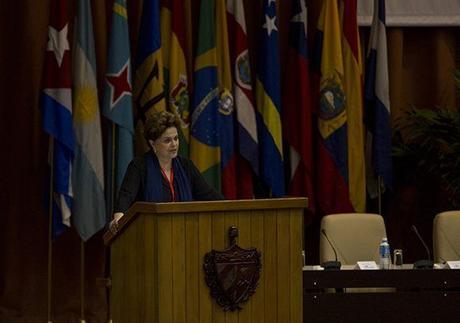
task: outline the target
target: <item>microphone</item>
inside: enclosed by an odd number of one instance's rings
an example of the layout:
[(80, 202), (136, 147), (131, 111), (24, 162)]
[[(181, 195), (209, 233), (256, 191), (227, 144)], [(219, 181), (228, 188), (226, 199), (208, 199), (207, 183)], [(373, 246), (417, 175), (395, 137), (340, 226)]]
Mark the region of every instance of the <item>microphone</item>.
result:
[(335, 261), (327, 261), (322, 263), (321, 266), (322, 268), (323, 266), (324, 270), (340, 270), (341, 266), (341, 262), (339, 261), (338, 260), (337, 253), (333, 245), (329, 239), (324, 229), (321, 229), (321, 232), (324, 236), (331, 247), (334, 253), (335, 257)]
[(431, 259), (431, 254), (428, 247), (419, 233), (415, 225), (412, 225), (411, 228), (412, 230), (416, 235), (424, 247), (428, 256), (427, 259), (419, 260), (415, 261), (413, 267), (415, 269), (433, 269), (433, 262)]

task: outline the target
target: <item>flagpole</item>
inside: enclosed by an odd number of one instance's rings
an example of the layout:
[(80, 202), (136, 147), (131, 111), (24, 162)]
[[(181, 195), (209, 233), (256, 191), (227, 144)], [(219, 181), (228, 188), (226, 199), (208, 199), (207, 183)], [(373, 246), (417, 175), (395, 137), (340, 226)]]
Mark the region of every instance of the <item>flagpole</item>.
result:
[(49, 197), (48, 220), (49, 218), (48, 227), (48, 253), (47, 274), (48, 278), (47, 279), (47, 322), (52, 323), (51, 314), (51, 307), (52, 285), (52, 235), (53, 225), (52, 227), (53, 219), (53, 202), (54, 170), (54, 139), (49, 135), (49, 157), (50, 169), (49, 192)]
[(378, 211), (381, 216), (382, 214), (382, 192), (381, 190), (382, 178), (379, 174), (378, 179)]
[(80, 314), (81, 318), (80, 319), (80, 323), (85, 323), (85, 299), (84, 294), (85, 288), (84, 290), (85, 276), (85, 243), (82, 238), (81, 240), (80, 247), (80, 295), (81, 301)]
[[(112, 133), (111, 140), (112, 138), (111, 160), (112, 158), (111, 169), (110, 190), (111, 194), (110, 199), (110, 203), (108, 206), (109, 213), (109, 217), (113, 216), (112, 215), (113, 211), (114, 200), (116, 196), (115, 180), (116, 158), (116, 149), (117, 145), (115, 144), (116, 140), (116, 124), (112, 122), (111, 133)], [(106, 284), (107, 292), (107, 310), (108, 308), (107, 315), (108, 315), (107, 319), (108, 323), (112, 323), (111, 311), (111, 258), (110, 247), (106, 247), (106, 257), (105, 261), (106, 261), (105, 265), (106, 273), (106, 281), (110, 282), (109, 284)]]

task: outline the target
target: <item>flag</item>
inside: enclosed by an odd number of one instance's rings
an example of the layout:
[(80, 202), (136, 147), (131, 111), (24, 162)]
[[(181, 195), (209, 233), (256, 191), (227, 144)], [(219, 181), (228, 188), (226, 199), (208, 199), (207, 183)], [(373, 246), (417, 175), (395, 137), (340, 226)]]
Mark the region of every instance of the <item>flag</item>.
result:
[(219, 117), (219, 89), (217, 71), (216, 36), (215, 11), (215, 1), (211, 0), (202, 0), (200, 6), (196, 54), (194, 72), (194, 92), (192, 105), (190, 154), (191, 159), (205, 178), (209, 184), (220, 190), (221, 188), (220, 166)]
[[(391, 153), (391, 138), (389, 89), (388, 66), (387, 49), (385, 25), (385, 0), (374, 0), (374, 14), (370, 37), (369, 46), (366, 63), (365, 98), (366, 109), (365, 113), (368, 132), (368, 142), (371, 146), (372, 155), (371, 159), (372, 175), (380, 177), (386, 187), (391, 188), (393, 180)], [(376, 187), (371, 194), (374, 198), (377, 194), (377, 188)]]
[(341, 39), (341, 29), (338, 8), (336, 0), (325, 0), (322, 4), (316, 36), (315, 54), (313, 66), (319, 74), (319, 98), (317, 127), (319, 134), (317, 144), (317, 175), (316, 186), (318, 207), (325, 214), (345, 212), (353, 212), (354, 210), (350, 202), (348, 187), (348, 152), (347, 129), (347, 114), (345, 102), (344, 77), (344, 70)]
[(141, 21), (139, 32), (137, 55), (135, 65), (136, 67), (133, 91), (136, 111), (136, 139), (136, 152), (141, 152), (147, 150), (147, 145), (143, 139), (143, 126), (145, 119), (157, 111), (163, 111), (166, 107), (165, 102), (163, 64), (161, 45), (159, 4), (157, 0), (144, 0)]
[(276, 20), (276, 0), (265, 0), (263, 7), (263, 23), (260, 35), (260, 48), (257, 72), (256, 85), (257, 121), (260, 155), (260, 177), (270, 190), (271, 196), (276, 197), (281, 197), (285, 194), (281, 119), (280, 88), (280, 81), (278, 31)]
[(127, 19), (126, 0), (117, 0), (113, 3), (112, 12), (112, 17), (105, 82), (105, 88), (103, 106), (103, 115), (112, 122), (111, 127), (108, 132), (107, 149), (107, 181), (106, 190), (108, 211), (111, 215), (113, 204), (113, 198), (120, 187), (122, 181), (127, 167), (133, 156), (133, 135), (134, 131), (133, 122), (133, 115), (131, 95), (131, 75), (130, 52), (128, 23)]
[(216, 43), (217, 65), (217, 70), (219, 90), (218, 110), (219, 138), (219, 143), (221, 154), (221, 160), (222, 192), (227, 199), (234, 199), (238, 198), (238, 193), (236, 167), (237, 157), (235, 147), (235, 133), (234, 129), (236, 124), (234, 109), (234, 100), (232, 88), (232, 76), (230, 58), (227, 23), (226, 4), (224, 0), (216, 0)]
[(74, 64), (73, 123), (76, 140), (76, 148), (72, 175), (74, 195), (73, 215), (75, 227), (81, 238), (86, 241), (106, 224), (106, 212), (104, 200), (104, 187), (102, 143), (96, 77), (96, 65), (91, 8), (90, 0), (79, 0), (77, 9), (76, 34), (74, 53)]
[(259, 175), (258, 144), (256, 117), (254, 103), (248, 46), (244, 8), (242, 0), (227, 0), (227, 21), (229, 40), (229, 46), (231, 63), (233, 74), (233, 92), (234, 102), (237, 120), (236, 134), (238, 157), (237, 155), (236, 167), (238, 174), (237, 178), (238, 198), (243, 198), (247, 199), (253, 197), (253, 191), (252, 172)]
[(54, 159), (50, 160), (53, 186), (52, 211), (52, 235), (53, 239), (63, 232), (66, 227), (70, 227), (70, 221), (72, 206), (73, 194), (71, 176), (72, 165), (75, 149), (75, 140), (72, 123), (71, 73), (70, 48), (68, 38), (69, 26), (67, 1), (52, 0), (50, 4), (50, 16), (43, 74), (43, 91), (41, 95), (42, 122), (44, 131), (48, 133), (53, 143), (49, 148)]
[(288, 51), (286, 71), (283, 98), (283, 125), (284, 137), (289, 147), (290, 159), (290, 163), (289, 194), (295, 196), (304, 196), (309, 198), (309, 209), (314, 210), (313, 185), (312, 124), (312, 111), (311, 102), (309, 62), (307, 42), (307, 8), (304, 0), (292, 0), (292, 11), (289, 24), (289, 36)]
[(161, 12), (162, 32), (162, 39), (163, 41), (162, 48), (165, 55), (165, 75), (166, 91), (168, 110), (174, 113), (180, 124), (178, 131), (180, 140), (179, 155), (189, 157), (189, 148), (190, 136), (189, 85), (185, 52), (186, 44), (186, 26), (184, 0), (170, 0), (165, 2)]
[(342, 10), (342, 45), (344, 64), (344, 82), (345, 108), (347, 112), (347, 122), (348, 132), (347, 136), (348, 144), (348, 183), (350, 200), (355, 212), (366, 212), (366, 183), (364, 149), (363, 102), (363, 91), (362, 70), (361, 53), (357, 20), (357, 0), (341, 0)]

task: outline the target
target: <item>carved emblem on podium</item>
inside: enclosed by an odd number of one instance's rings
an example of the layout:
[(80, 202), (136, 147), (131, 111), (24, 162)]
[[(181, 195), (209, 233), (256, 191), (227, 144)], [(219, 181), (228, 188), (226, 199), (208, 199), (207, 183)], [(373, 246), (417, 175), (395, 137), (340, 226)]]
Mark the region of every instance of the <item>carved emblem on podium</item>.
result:
[(244, 249), (236, 245), (236, 239), (238, 235), (238, 229), (235, 227), (229, 227), (229, 236), (230, 246), (226, 249), (222, 251), (212, 250), (205, 255), (203, 267), (205, 274), (205, 280), (210, 290), (210, 294), (225, 311), (229, 311), (241, 310), (240, 304), (248, 300), (251, 295), (253, 295), (257, 287), (261, 268), (261, 253), (254, 248)]

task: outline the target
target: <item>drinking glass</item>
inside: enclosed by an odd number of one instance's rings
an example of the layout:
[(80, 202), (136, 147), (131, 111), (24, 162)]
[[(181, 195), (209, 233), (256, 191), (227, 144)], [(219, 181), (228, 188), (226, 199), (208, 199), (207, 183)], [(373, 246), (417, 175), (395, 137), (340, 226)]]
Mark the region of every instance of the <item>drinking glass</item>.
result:
[(393, 256), (394, 256), (393, 261), (394, 266), (397, 267), (402, 267), (403, 263), (403, 250), (401, 249), (394, 249)]

